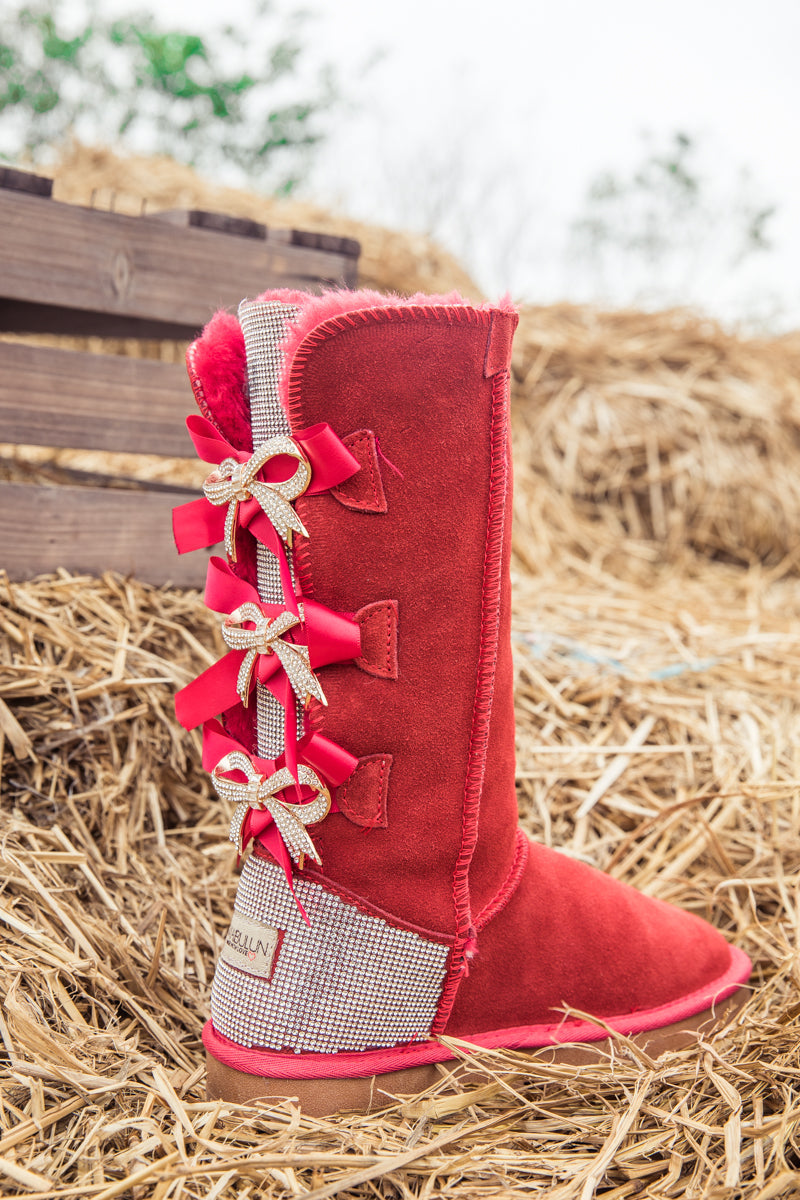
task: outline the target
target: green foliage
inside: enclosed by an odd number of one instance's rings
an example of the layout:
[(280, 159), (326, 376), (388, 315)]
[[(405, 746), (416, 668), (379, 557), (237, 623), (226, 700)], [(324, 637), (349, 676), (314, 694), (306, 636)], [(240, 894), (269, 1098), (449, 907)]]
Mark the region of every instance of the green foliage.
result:
[(163, 153), (206, 169), (235, 164), (247, 178), (286, 192), (298, 182), (304, 167), (303, 154), (323, 137), (321, 119), (338, 99), (330, 70), (299, 82), (303, 46), (298, 35), (299, 17), (277, 18), (267, 2), (255, 2), (245, 32), (224, 25), (206, 36), (163, 28), (153, 14), (142, 10), (114, 20), (103, 16), (96, 0), (89, 0), (75, 29), (69, 29), (68, 14), (75, 11), (62, 0), (42, 0), (5, 11), (0, 43), (0, 157), (41, 162), (69, 137), (147, 153)]

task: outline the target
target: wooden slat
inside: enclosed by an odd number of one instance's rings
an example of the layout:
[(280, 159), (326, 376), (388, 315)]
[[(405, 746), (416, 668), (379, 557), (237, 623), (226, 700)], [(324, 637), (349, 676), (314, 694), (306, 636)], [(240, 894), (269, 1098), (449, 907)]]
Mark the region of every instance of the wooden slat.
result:
[[(7, 301), (148, 321), (161, 321), (193, 331), (201, 327), (216, 308), (236, 306), (241, 298), (277, 286), (315, 289), (334, 283), (354, 283), (356, 266), (354, 257), (277, 241), (234, 237), (206, 229), (174, 227), (161, 221), (88, 209), (0, 188), (0, 294)], [(4, 305), (1, 315), (13, 319), (14, 306)]]
[(163, 221), (182, 228), (190, 227), (216, 231), (236, 236), (253, 238), (263, 241), (267, 239), (267, 225), (250, 219), (202, 210), (187, 210), (166, 210), (150, 215), (148, 219)]
[(166, 221), (177, 226), (220, 231), (235, 235), (320, 250), (335, 255), (343, 255), (357, 260), (360, 254), (360, 243), (356, 240), (345, 236), (287, 228), (272, 228), (248, 218), (241, 218), (219, 213), (202, 210), (167, 210), (151, 215), (148, 219)]
[(20, 191), (44, 197), (50, 197), (52, 193), (53, 182), (50, 178), (8, 167), (0, 167), (0, 187), (14, 191)]
[(171, 535), (171, 508), (186, 501), (185, 494), (93, 488), (53, 487), (2, 482), (0, 486), (0, 563), (12, 580), (21, 580), (64, 567), (74, 572), (98, 574), (110, 569), (158, 585), (169, 583), (181, 587), (202, 587), (210, 551), (198, 551), (178, 557)]
[(185, 428), (185, 417), (196, 409), (184, 366), (122, 356), (98, 355), (31, 345), (0, 342), (0, 441), (58, 447), (194, 457), (194, 450)]

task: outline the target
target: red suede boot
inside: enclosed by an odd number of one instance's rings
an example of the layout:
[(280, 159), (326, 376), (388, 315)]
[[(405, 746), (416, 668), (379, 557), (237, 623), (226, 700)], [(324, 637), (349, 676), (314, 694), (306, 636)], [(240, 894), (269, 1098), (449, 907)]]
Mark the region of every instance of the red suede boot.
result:
[(205, 761), (220, 795), (237, 803), (231, 837), (251, 851), (242, 871), (233, 921), (218, 965), (206, 1033), (210, 1093), (240, 1100), (268, 1094), (295, 1094), (316, 1112), (367, 1104), (377, 1091), (414, 1090), (449, 1053), (436, 1036), (451, 1035), (485, 1047), (538, 1047), (603, 1039), (603, 1026), (564, 1014), (566, 1008), (593, 1015), (624, 1035), (659, 1030), (705, 1013), (747, 980), (751, 963), (707, 924), (526, 838), (517, 828), (510, 623), (509, 357), (517, 316), (510, 307), (475, 307), (453, 297), (393, 301), (371, 293), (306, 294), (275, 292), (241, 308), (242, 323), (220, 313), (189, 351), (190, 377), (205, 421), (189, 419), (200, 454), (219, 466), (206, 484), (206, 495), (175, 520), (180, 549), (212, 543), (226, 525), (229, 562), (212, 560), (206, 601), (223, 614), (228, 655), (179, 696), (178, 712), (187, 727), (205, 722)]

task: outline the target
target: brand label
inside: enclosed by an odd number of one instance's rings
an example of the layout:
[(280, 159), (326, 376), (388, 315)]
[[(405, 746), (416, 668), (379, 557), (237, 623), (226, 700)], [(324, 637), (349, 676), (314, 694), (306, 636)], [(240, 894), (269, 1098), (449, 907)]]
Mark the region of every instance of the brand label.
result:
[(277, 951), (281, 940), (281, 931), (234, 912), (232, 920), (220, 958), (230, 965), (249, 974), (269, 980), (273, 972)]

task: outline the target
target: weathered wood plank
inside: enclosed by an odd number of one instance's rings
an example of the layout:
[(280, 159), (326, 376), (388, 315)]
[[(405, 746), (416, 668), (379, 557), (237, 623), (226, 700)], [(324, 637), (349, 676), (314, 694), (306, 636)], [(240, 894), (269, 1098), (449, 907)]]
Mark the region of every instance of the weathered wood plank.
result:
[(156, 220), (97, 211), (0, 188), (0, 291), (5, 300), (150, 321), (162, 321), (192, 330), (199, 329), (216, 308), (237, 305), (241, 298), (277, 286), (316, 290), (331, 283), (354, 283), (355, 258), (290, 243), (234, 237), (207, 229), (181, 228)]
[[(0, 330), (15, 333), (37, 333), (79, 336), (130, 337), (183, 341), (189, 341), (197, 335), (199, 326), (130, 317), (123, 314), (98, 313), (86, 310), (64, 308), (58, 305), (46, 305), (17, 300), (7, 300), (0, 297)], [(0, 279), (3, 265), (0, 258)]]
[(147, 219), (165, 221), (178, 226), (220, 231), (237, 236), (248, 237), (319, 250), (336, 255), (343, 255), (357, 260), (360, 254), (360, 243), (355, 239), (340, 235), (287, 228), (272, 228), (253, 220), (205, 210), (165, 210), (149, 215)]
[(165, 222), (183, 228), (192, 227), (220, 232), (235, 236), (253, 238), (263, 241), (267, 238), (267, 228), (265, 224), (253, 220), (210, 211), (182, 209), (178, 210), (165, 210), (148, 215), (147, 219)]
[(16, 191), (20, 191), (44, 197), (50, 197), (52, 193), (53, 181), (49, 178), (32, 173), (9, 167), (0, 167), (0, 188)]
[(202, 587), (210, 550), (178, 557), (171, 535), (171, 507), (186, 501), (186, 494), (92, 488), (56, 487), (0, 482), (0, 563), (12, 580), (22, 580), (63, 567), (72, 571), (100, 574), (109, 569), (158, 585), (169, 583), (179, 587)]
[(31, 345), (0, 342), (0, 441), (57, 447), (193, 457), (195, 453), (185, 428), (185, 417), (196, 409), (184, 366), (122, 356), (98, 355)]

